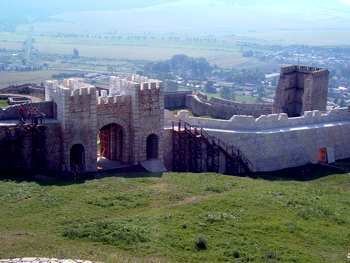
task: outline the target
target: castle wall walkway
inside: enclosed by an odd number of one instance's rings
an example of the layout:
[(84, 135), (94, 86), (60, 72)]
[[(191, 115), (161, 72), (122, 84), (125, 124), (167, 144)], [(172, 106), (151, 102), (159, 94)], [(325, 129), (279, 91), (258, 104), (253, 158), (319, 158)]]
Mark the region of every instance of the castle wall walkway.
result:
[[(189, 117), (186, 111), (182, 111), (176, 116), (171, 116), (168, 111), (165, 114), (165, 139), (170, 146), (172, 139), (172, 120), (182, 120), (192, 125), (204, 128), (209, 135), (219, 138), (228, 144), (240, 149), (254, 165), (254, 171), (271, 171), (313, 163), (319, 163), (319, 149), (327, 148), (328, 162), (350, 157), (350, 114), (346, 107), (338, 110), (333, 110), (327, 114), (323, 114), (319, 111), (305, 112), (304, 116), (295, 118), (289, 118), (284, 114), (275, 114), (261, 117), (256, 119), (251, 116), (233, 116), (229, 121), (198, 118)], [(164, 163), (168, 169), (172, 169), (172, 149), (166, 149), (165, 159)]]

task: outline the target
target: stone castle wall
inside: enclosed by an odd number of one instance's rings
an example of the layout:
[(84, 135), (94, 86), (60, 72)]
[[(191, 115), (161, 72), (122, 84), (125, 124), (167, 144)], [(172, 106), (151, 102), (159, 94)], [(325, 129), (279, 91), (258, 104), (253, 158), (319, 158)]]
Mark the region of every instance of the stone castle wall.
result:
[[(262, 116), (256, 119), (251, 116), (235, 116), (228, 120), (218, 120), (188, 117), (188, 111), (181, 111), (176, 117), (169, 111), (165, 111), (165, 125), (167, 128), (164, 136), (168, 139), (172, 138), (172, 132), (170, 128), (172, 120), (182, 120), (192, 125), (196, 125), (202, 127), (211, 135), (221, 139), (228, 144), (240, 149), (254, 165), (254, 171), (270, 171), (303, 165), (309, 163), (318, 163), (319, 148), (327, 148), (327, 150), (335, 160), (346, 158), (350, 157), (350, 145), (343, 142), (350, 140), (350, 114), (346, 107), (339, 110), (333, 110), (327, 114), (323, 114), (319, 111), (305, 112), (303, 117), (289, 118), (285, 113)], [(165, 163), (170, 170), (170, 159), (173, 157), (166, 155)], [(170, 153), (171, 149), (166, 150)]]
[(25, 83), (27, 84), (17, 85), (12, 85), (7, 87), (0, 90), (2, 94), (3, 93), (7, 93), (24, 94), (30, 94), (34, 96), (43, 97), (45, 96), (45, 87), (34, 83)]
[(45, 136), (46, 134), (46, 151), (45, 155), (47, 163), (46, 169), (49, 171), (60, 171), (61, 169), (61, 163), (62, 149), (63, 148), (59, 147), (62, 143), (61, 139), (62, 137), (61, 124), (58, 122), (52, 122), (48, 124), (46, 124)]
[[(47, 164), (46, 167), (46, 171), (59, 171), (61, 168), (61, 124), (57, 121), (50, 120), (50, 122), (46, 123), (46, 127), (45, 131), (46, 139), (45, 141), (46, 147), (45, 155)], [(26, 136), (22, 138), (21, 144), (23, 147), (19, 157), (22, 163), (22, 167), (24, 167), (26, 171), (33, 171), (34, 169), (31, 158), (27, 155), (32, 153), (32, 142), (31, 131), (28, 131)], [(12, 162), (8, 159), (10, 150), (6, 147), (0, 150), (0, 158), (2, 162)], [(3, 132), (9, 127), (15, 127), (15, 125), (8, 126), (0, 126), (0, 134), (3, 135)], [(7, 171), (5, 166), (0, 166), (0, 172)]]
[(213, 97), (209, 100), (204, 99), (199, 97), (195, 95), (186, 96), (186, 106), (192, 109), (192, 112), (197, 115), (204, 116), (211, 116), (216, 118), (225, 119), (230, 119), (234, 115), (250, 115), (256, 117), (263, 115), (272, 113), (272, 104), (251, 104), (241, 103), (237, 102)]
[(243, 103), (212, 97), (209, 101), (206, 95), (201, 93), (194, 94), (190, 91), (182, 91), (180, 92), (166, 92), (164, 97), (165, 101), (165, 108), (169, 109), (174, 108), (178, 108), (182, 107), (191, 108), (192, 112), (197, 115), (202, 116), (211, 116), (216, 118), (225, 119), (230, 119), (234, 115), (251, 115), (255, 117), (272, 113), (272, 104), (264, 104), (260, 103), (250, 104)]
[(165, 92), (164, 98), (164, 102), (165, 108), (169, 109), (173, 108), (177, 108), (186, 107), (186, 96), (188, 95), (192, 95), (192, 91), (178, 91), (176, 92)]
[[(25, 117), (27, 117), (27, 110), (28, 110), (30, 106), (38, 108), (40, 112), (45, 114), (47, 118), (55, 118), (55, 113), (54, 106), (52, 101), (47, 101), (45, 102), (25, 103), (24, 109), (25, 111)], [(19, 119), (19, 111), (20, 105), (9, 105), (11, 106), (7, 106), (4, 110), (1, 106), (0, 109), (0, 120), (10, 120)]]

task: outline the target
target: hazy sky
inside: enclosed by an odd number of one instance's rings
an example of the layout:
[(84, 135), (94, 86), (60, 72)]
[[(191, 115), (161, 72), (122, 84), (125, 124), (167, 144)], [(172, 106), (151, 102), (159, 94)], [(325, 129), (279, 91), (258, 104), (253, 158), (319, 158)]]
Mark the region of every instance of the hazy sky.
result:
[[(217, 30), (230, 28), (235, 29), (241, 28), (249, 30), (272, 29), (278, 28), (291, 29), (299, 29), (314, 28), (318, 29), (331, 28), (350, 29), (350, 0), (295, 0), (291, 1), (269, 0), (149, 0), (145, 1), (135, 0), (102, 0), (98, 1), (92, 0), (58, 0), (54, 1), (42, 0), (0, 0), (0, 26), (12, 24), (12, 30), (18, 29), (18, 25), (32, 23), (35, 29), (44, 32), (78, 32), (82, 31), (86, 32), (131, 31), (149, 30), (153, 32), (158, 31), (195, 30), (200, 29)], [(55, 22), (61, 22), (51, 27), (46, 22)]]

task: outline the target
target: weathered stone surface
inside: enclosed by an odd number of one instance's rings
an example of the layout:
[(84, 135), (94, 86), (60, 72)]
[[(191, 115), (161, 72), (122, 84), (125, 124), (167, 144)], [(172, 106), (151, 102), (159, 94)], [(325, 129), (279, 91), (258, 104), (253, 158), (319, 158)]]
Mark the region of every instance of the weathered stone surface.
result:
[(281, 73), (276, 92), (273, 107), (273, 113), (279, 113), (284, 112), (288, 114), (289, 117), (300, 116), (306, 111), (318, 110), (322, 111), (326, 110), (329, 77), (329, 73), (328, 69), (293, 65), (294, 66), (284, 67), (281, 69)]
[[(61, 123), (62, 145), (62, 159), (68, 164), (74, 162), (79, 163), (85, 171), (93, 171), (97, 170), (97, 136), (101, 129), (105, 130), (103, 140), (108, 140), (105, 154), (108, 159), (120, 160), (124, 163), (131, 163), (138, 164), (147, 159), (147, 138), (153, 134), (158, 138), (154, 141), (156, 145), (155, 154), (158, 159), (163, 160), (163, 156), (164, 98), (164, 83), (142, 77), (134, 74), (131, 78), (123, 79), (119, 77), (110, 77), (109, 96), (106, 90), (102, 90), (100, 96), (93, 87), (85, 87), (73, 80), (65, 80), (61, 86), (55, 81), (47, 81), (46, 86), (47, 96), (57, 104), (57, 120)], [(79, 145), (83, 152), (79, 154), (85, 158), (72, 156), (73, 145)]]

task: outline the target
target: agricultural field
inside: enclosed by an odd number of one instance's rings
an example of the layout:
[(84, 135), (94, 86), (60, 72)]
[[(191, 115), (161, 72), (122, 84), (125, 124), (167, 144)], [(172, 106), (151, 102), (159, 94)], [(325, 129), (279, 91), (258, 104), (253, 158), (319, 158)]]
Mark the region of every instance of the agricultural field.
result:
[(172, 173), (154, 174), (148, 173), (110, 174), (84, 174), (79, 181), (56, 179), (42, 175), (28, 178), (21, 176), (2, 176), (0, 182), (0, 258), (41, 257), (68, 259), (80, 259), (110, 263), (115, 262), (275, 262), (343, 262), (345, 258), (346, 248), (350, 243), (349, 229), (350, 225), (350, 177), (336, 169), (317, 165), (310, 165), (302, 167), (266, 174), (253, 174), (249, 177), (238, 177), (209, 173), (198, 174), (184, 173)]
[(0, 89), (5, 87), (9, 85), (12, 85), (28, 83), (36, 83), (39, 85), (46, 80), (51, 79), (53, 74), (66, 73), (70, 73), (72, 72), (64, 71), (46, 70), (43, 70), (39, 71), (25, 71), (21, 72), (15, 71), (6, 72), (4, 71), (0, 71)]
[[(246, 58), (242, 57), (242, 53), (242, 48), (236, 44), (236, 39), (222, 38), (201, 38), (203, 41), (187, 41), (185, 36), (171, 36), (167, 35), (147, 36), (140, 35), (140, 37), (146, 37), (146, 39), (137, 39), (136, 36), (123, 35), (121, 39), (112, 38), (112, 36), (78, 37), (56, 37), (33, 35), (35, 40), (32, 44), (33, 48), (36, 52), (55, 54), (68, 55), (73, 53), (74, 48), (78, 49), (81, 57), (101, 59), (134, 60), (148, 60), (155, 61), (168, 59), (177, 54), (184, 54), (193, 57), (204, 57), (212, 64), (224, 68), (243, 67), (250, 68), (260, 63), (261, 68), (271, 63), (261, 63), (255, 58)], [(23, 44), (26, 39), (25, 35), (12, 34), (8, 33), (0, 33), (0, 48), (19, 50), (24, 48)], [(264, 51), (268, 51), (263, 48), (256, 48), (250, 47), (243, 50)], [(104, 65), (109, 64), (105, 60)], [(53, 63), (49, 63), (52, 68)], [(75, 61), (69, 61), (73, 64)], [(209, 42), (204, 40), (209, 39)]]

